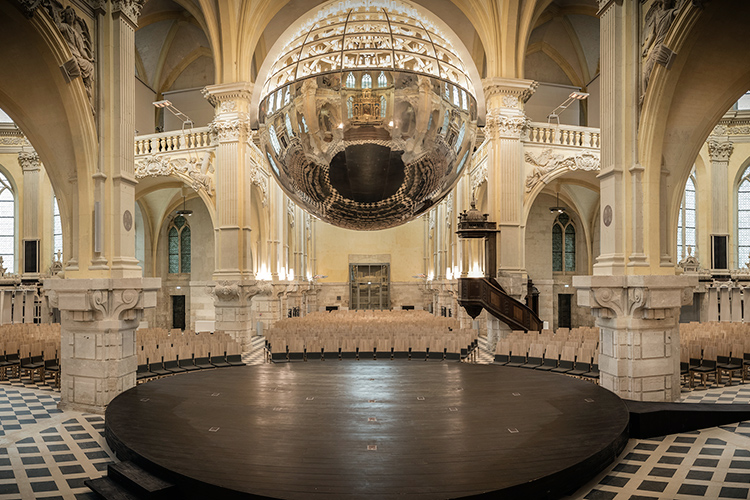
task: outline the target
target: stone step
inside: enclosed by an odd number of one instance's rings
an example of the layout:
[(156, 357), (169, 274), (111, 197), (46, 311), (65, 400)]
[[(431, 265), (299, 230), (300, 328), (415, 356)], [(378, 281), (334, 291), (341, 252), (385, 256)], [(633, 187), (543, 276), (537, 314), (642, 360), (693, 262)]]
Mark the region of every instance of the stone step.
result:
[(117, 482), (136, 494), (141, 498), (163, 498), (171, 493), (176, 489), (174, 484), (152, 474), (130, 461), (124, 461), (108, 465), (108, 477)]
[(128, 490), (122, 485), (114, 481), (109, 476), (104, 476), (96, 479), (91, 479), (84, 481), (85, 485), (101, 498), (105, 500), (143, 500)]

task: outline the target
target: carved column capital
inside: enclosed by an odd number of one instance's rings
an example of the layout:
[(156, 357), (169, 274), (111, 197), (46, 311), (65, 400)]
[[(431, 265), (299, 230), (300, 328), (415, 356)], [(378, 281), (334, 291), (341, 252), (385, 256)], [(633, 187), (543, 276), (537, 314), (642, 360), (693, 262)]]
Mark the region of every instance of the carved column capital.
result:
[(273, 292), (273, 284), (269, 282), (260, 280), (250, 281), (241, 281), (221, 280), (214, 284), (208, 285), (208, 293), (214, 297), (214, 302), (216, 306), (225, 307), (235, 307), (247, 304), (255, 295), (271, 295)]
[(126, 18), (129, 23), (133, 25), (133, 27), (137, 27), (138, 18), (145, 2), (145, 0), (112, 0), (113, 13), (120, 14)]
[(733, 142), (721, 142), (714, 140), (709, 140), (707, 144), (710, 158), (712, 162), (728, 162), (730, 158), (733, 151)]
[(488, 111), (486, 118), (486, 129), (488, 132), (488, 136), (494, 139), (500, 137), (520, 139), (521, 135), (528, 129), (529, 120), (524, 114), (513, 114), (511, 115), (504, 113), (502, 109), (496, 108)]
[(486, 101), (489, 102), (497, 99), (502, 100), (502, 105), (505, 107), (521, 108), (533, 94), (538, 87), (539, 83), (533, 80), (515, 79), (494, 77), (482, 79), (482, 85)]
[(212, 137), (212, 140), (216, 140), (220, 142), (228, 142), (239, 141), (244, 137), (248, 137), (253, 133), (250, 129), (250, 122), (247, 116), (236, 117), (223, 119), (217, 116), (209, 125), (209, 131)]
[(210, 104), (216, 108), (218, 105), (217, 114), (237, 111), (242, 100), (249, 104), (252, 98), (254, 84), (250, 82), (240, 82), (236, 83), (212, 85), (205, 87), (202, 91), (203, 96), (208, 100)]
[(590, 307), (595, 317), (609, 319), (631, 317), (638, 319), (660, 319), (669, 315), (668, 310), (675, 310), (692, 302), (694, 289), (698, 283), (698, 277), (692, 276), (577, 276), (573, 278), (573, 285), (577, 290), (578, 305)]
[(83, 279), (67, 279), (51, 278), (44, 281), (45, 292), (51, 305), (58, 308), (68, 320), (79, 323), (135, 321), (140, 321), (144, 309), (156, 306), (156, 294), (160, 284), (160, 278)]
[(41, 166), (40, 160), (38, 154), (34, 151), (30, 152), (18, 152), (18, 161), (24, 172), (29, 171), (36, 171), (40, 170)]

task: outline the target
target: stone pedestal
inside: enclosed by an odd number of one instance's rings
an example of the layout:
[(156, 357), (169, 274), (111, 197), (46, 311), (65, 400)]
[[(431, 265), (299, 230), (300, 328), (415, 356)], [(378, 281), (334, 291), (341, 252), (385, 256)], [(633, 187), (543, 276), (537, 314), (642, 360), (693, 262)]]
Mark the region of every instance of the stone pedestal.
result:
[(51, 305), (61, 311), (61, 397), (60, 408), (93, 413), (103, 413), (106, 407), (114, 397), (135, 385), (137, 364), (136, 345), (136, 332), (145, 308), (156, 307), (156, 291), (160, 285), (160, 278), (78, 279), (52, 279), (44, 280), (44, 287)]
[(209, 286), (214, 297), (215, 319), (215, 331), (222, 331), (230, 335), (233, 339), (241, 344), (243, 351), (248, 350), (250, 343), (250, 339), (253, 335), (254, 329), (254, 322), (252, 306), (252, 300), (256, 295), (267, 296), (272, 293), (273, 287), (270, 282), (246, 280), (248, 281), (223, 281)]
[(599, 365), (601, 386), (610, 390), (623, 398), (642, 401), (675, 401), (680, 395), (679, 364), (680, 360), (679, 317), (681, 306), (692, 302), (693, 289), (697, 283), (697, 277), (685, 276), (628, 276), (573, 276), (573, 286), (577, 289), (578, 305), (590, 307), (600, 330)]

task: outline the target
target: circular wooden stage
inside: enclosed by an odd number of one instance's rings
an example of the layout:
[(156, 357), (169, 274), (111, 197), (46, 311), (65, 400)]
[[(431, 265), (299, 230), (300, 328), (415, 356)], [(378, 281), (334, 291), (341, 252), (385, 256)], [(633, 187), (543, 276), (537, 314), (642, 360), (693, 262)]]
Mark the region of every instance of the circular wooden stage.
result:
[(121, 460), (128, 459), (178, 484), (186, 498), (242, 498), (265, 497), (290, 499), (375, 498), (458, 498), (484, 495), (507, 498), (556, 498), (576, 490), (614, 460), (627, 443), (628, 412), (624, 403), (614, 394), (595, 385), (561, 375), (501, 366), (409, 361), (336, 361), (226, 368), (176, 376), (143, 384), (118, 396), (106, 410), (106, 438)]

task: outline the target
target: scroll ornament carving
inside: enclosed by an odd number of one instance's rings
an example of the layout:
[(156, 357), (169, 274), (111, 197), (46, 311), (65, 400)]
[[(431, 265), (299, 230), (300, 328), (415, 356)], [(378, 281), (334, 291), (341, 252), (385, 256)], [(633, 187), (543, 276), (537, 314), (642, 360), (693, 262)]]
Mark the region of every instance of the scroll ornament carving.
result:
[(96, 320), (133, 320), (137, 318), (137, 310), (135, 309), (139, 301), (141, 294), (137, 289), (125, 289), (123, 290), (93, 290), (89, 292), (89, 302), (91, 307), (95, 312)]
[(289, 226), (293, 228), (295, 225), (295, 206), (293, 202), (289, 199), (287, 199), (287, 213)]
[(668, 65), (674, 54), (664, 43), (668, 33), (677, 16), (683, 0), (655, 0), (645, 16), (641, 54), (643, 59), (641, 80), (642, 84), (642, 99), (646, 92), (651, 74), (656, 64)]
[(267, 207), (268, 203), (268, 181), (262, 170), (256, 164), (251, 172), (251, 180), (252, 184), (257, 186), (260, 190), (262, 194), (261, 202), (263, 207)]
[(640, 309), (645, 307), (649, 294), (648, 289), (640, 287), (630, 288), (626, 289), (622, 288), (611, 288), (603, 287), (591, 290), (592, 298), (592, 308), (599, 317), (608, 318), (618, 317), (627, 315), (632, 316)]
[(0, 146), (30, 146), (30, 142), (26, 138), (22, 136), (0, 136)]
[(729, 125), (719, 124), (712, 131), (711, 135), (717, 136), (740, 135), (750, 135), (750, 125)]
[(229, 301), (238, 300), (240, 296), (240, 288), (238, 282), (232, 282), (224, 280), (216, 284), (216, 286), (210, 288), (211, 292), (218, 301), (229, 302)]
[(544, 150), (537, 156), (527, 151), (524, 155), (526, 162), (534, 166), (532, 173), (527, 176), (526, 183), (526, 192), (530, 192), (534, 187), (538, 183), (547, 175), (551, 172), (557, 169), (592, 171), (600, 170), (601, 164), (599, 156), (589, 152), (585, 152), (572, 156), (567, 157), (563, 154), (555, 153), (553, 149), (549, 148)]
[(39, 170), (41, 166), (40, 160), (38, 154), (35, 152), (23, 152), (23, 151), (18, 154), (18, 161), (23, 171)]
[(708, 149), (710, 158), (712, 162), (728, 162), (733, 151), (733, 143), (729, 142), (719, 142), (711, 139), (708, 143)]
[(209, 293), (214, 296), (217, 302), (239, 302), (240, 299), (249, 300), (256, 295), (270, 295), (273, 291), (273, 287), (272, 283), (265, 281), (256, 281), (246, 285), (241, 285), (239, 281), (232, 281), (224, 280), (219, 282), (214, 286), (209, 286)]
[(214, 168), (211, 162), (204, 162), (205, 166), (199, 164), (199, 160), (195, 158), (186, 159), (182, 158), (170, 158), (167, 156), (152, 155), (136, 163), (135, 168), (135, 177), (139, 179), (147, 177), (170, 176), (185, 176), (192, 180), (191, 187), (197, 192), (203, 189), (209, 196), (213, 196), (214, 191), (213, 178)]

